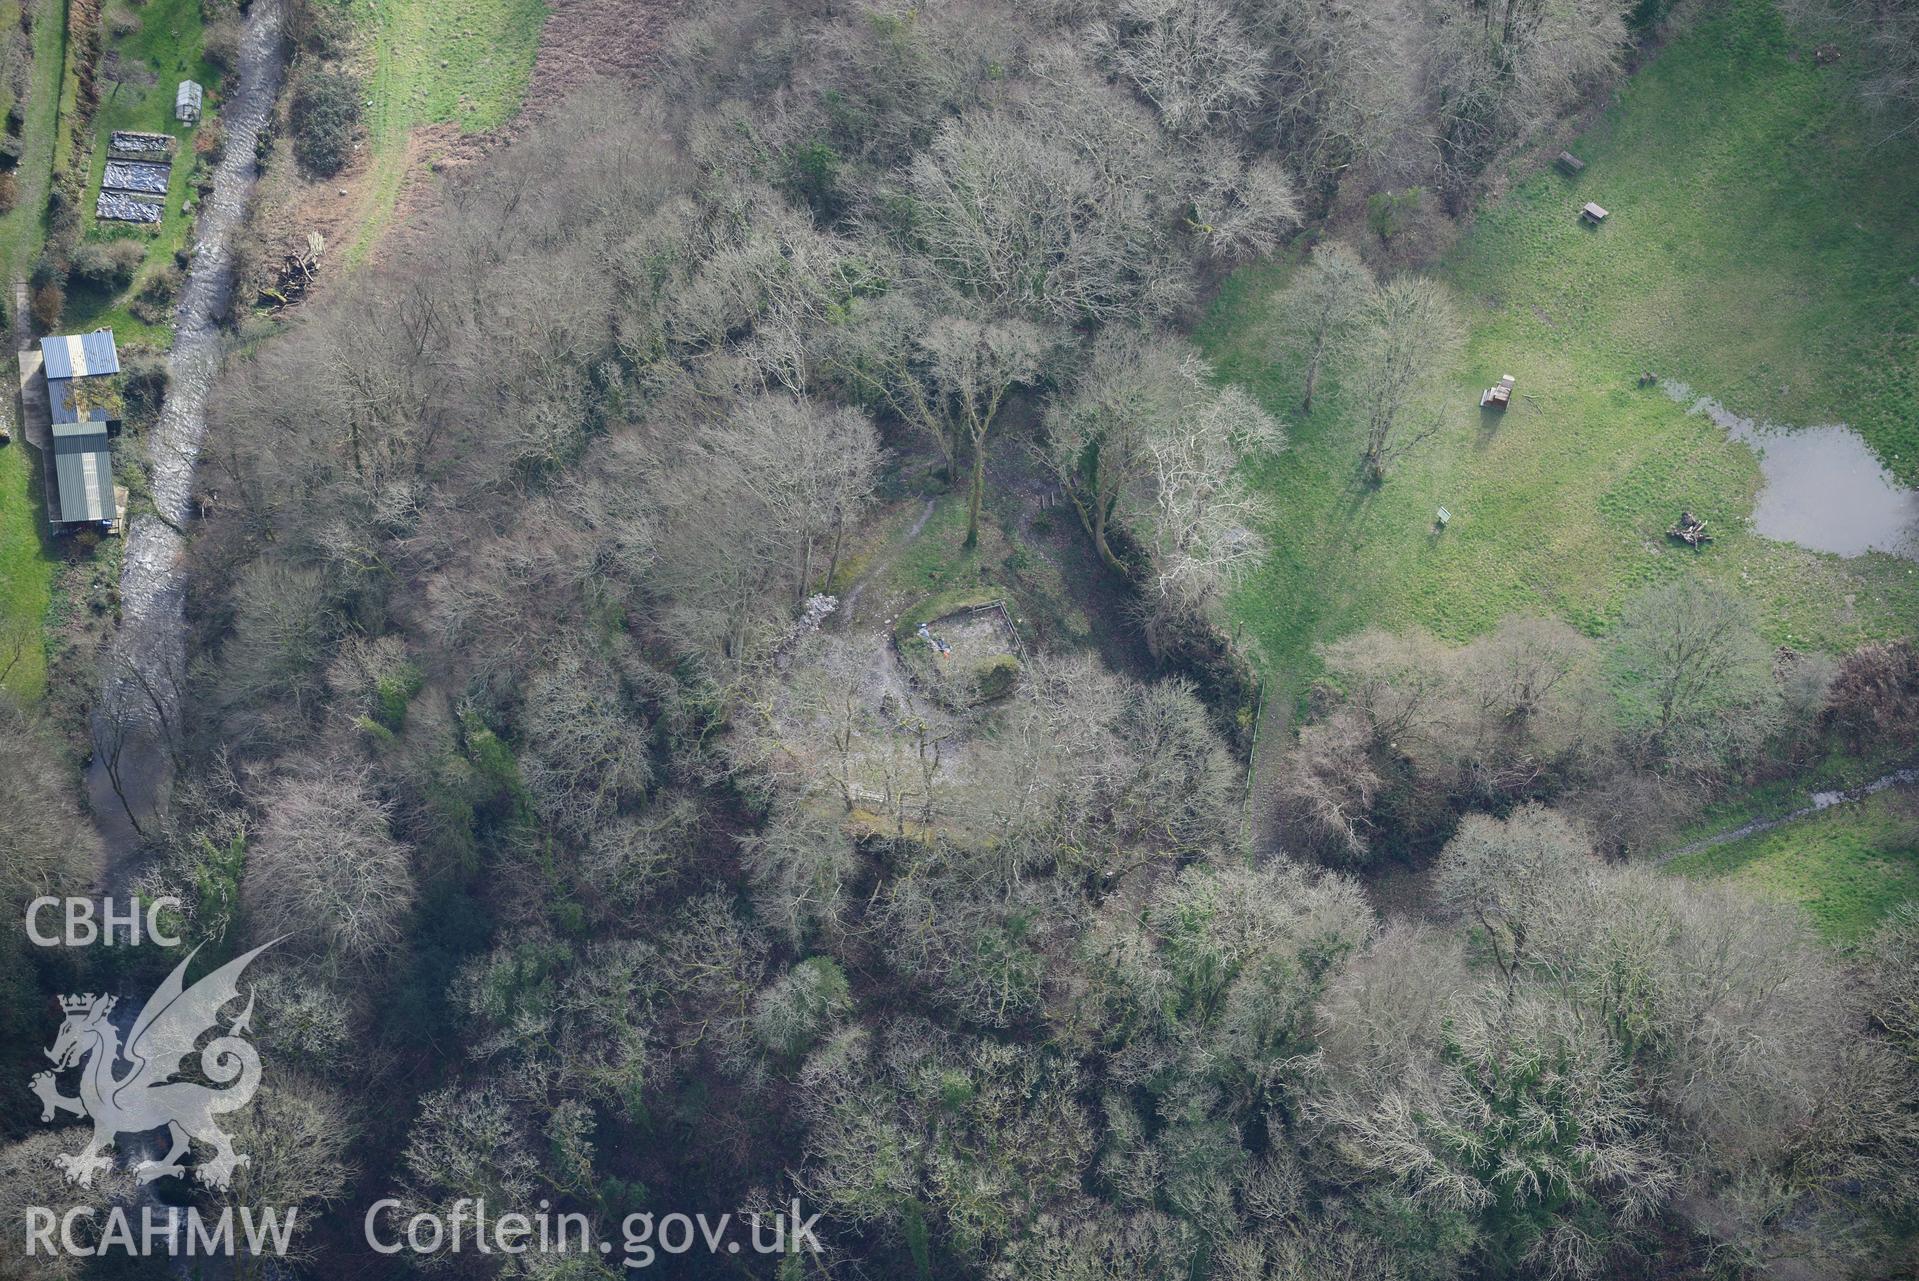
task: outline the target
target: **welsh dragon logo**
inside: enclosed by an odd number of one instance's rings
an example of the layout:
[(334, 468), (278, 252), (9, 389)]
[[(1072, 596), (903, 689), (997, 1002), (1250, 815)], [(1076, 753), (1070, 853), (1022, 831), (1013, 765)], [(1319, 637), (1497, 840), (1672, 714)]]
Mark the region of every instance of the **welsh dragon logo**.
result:
[[(143, 1007), (123, 1044), (111, 1017), (117, 997), (89, 994), (62, 997), (65, 1019), (47, 1055), (57, 1067), (34, 1075), (30, 1086), (42, 1101), (41, 1121), (49, 1122), (61, 1111), (87, 1117), (94, 1122), (93, 1136), (81, 1152), (54, 1159), (72, 1183), (90, 1187), (95, 1172), (111, 1166), (113, 1158), (104, 1154), (119, 1136), (166, 1129), (172, 1146), (162, 1159), (141, 1161), (134, 1170), (141, 1183), (166, 1175), (185, 1176), (181, 1162), (194, 1139), (213, 1147), (215, 1156), (194, 1171), (203, 1184), (225, 1189), (237, 1167), (250, 1161), (215, 1122), (215, 1115), (242, 1109), (255, 1093), (262, 1074), (257, 1050), (241, 1034), (247, 1031), (254, 1006), (251, 992), (241, 1013), (199, 1052), (200, 1071), (214, 1086), (173, 1079), (204, 1032), (219, 1030), (219, 1010), (237, 997), (240, 974), (270, 942), (220, 967), (188, 988), (183, 980), (197, 947), (169, 975)], [(80, 1067), (78, 1097), (60, 1094), (57, 1074)]]

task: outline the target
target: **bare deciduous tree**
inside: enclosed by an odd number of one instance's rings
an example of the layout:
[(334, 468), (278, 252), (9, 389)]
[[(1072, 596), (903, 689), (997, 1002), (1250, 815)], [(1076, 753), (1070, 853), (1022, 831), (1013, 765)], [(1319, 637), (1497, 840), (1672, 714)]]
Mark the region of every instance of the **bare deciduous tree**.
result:
[(1287, 755), (1280, 788), (1282, 804), (1290, 822), (1298, 824), (1306, 845), (1324, 848), (1346, 858), (1361, 858), (1368, 852), (1373, 802), (1383, 783), (1372, 761), (1373, 730), (1361, 714), (1343, 708), (1324, 721), (1302, 727), (1297, 745)]
[(1434, 27), (1427, 53), (1427, 74), (1440, 116), (1441, 158), (1449, 185), (1456, 188), (1474, 178), (1502, 146), (1532, 129), (1569, 99), (1580, 84), (1614, 68), (1626, 41), (1625, 0), (1451, 0), (1434, 8)]
[(1745, 605), (1707, 582), (1676, 580), (1643, 592), (1628, 604), (1612, 646), (1622, 685), (1622, 708), (1628, 724), (1642, 735), (1648, 748), (1671, 767), (1709, 773), (1742, 757), (1762, 743), (1778, 723), (1779, 694), (1772, 672), (1772, 654), (1758, 635)]
[(1364, 428), (1364, 458), (1368, 476), (1377, 484), (1397, 460), (1441, 429), (1444, 419), (1434, 400), (1438, 384), (1460, 342), (1459, 324), (1443, 285), (1427, 278), (1407, 275), (1388, 282), (1375, 292), (1369, 308), (1365, 331), (1351, 355), (1349, 382)]
[(1278, 302), (1286, 342), (1304, 348), (1306, 364), (1303, 379), (1302, 412), (1310, 414), (1323, 363), (1329, 356), (1337, 361), (1346, 343), (1352, 339), (1371, 303), (1375, 285), (1370, 269), (1347, 247), (1335, 242), (1318, 245)]
[(1308, 1101), (1312, 1115), (1327, 1137), (1327, 1155), (1360, 1177), (1392, 1189), (1397, 1205), (1440, 1221), (1461, 1220), (1474, 1224), (1480, 1258), (1546, 1281), (1596, 1276), (1631, 1239), (1632, 1232), (1661, 1210), (1678, 1186), (1678, 1171), (1626, 1064), (1603, 1034), (1562, 1005), (1527, 994), (1517, 999), (1456, 997), (1438, 1034), (1414, 1022), (1405, 1031), (1432, 1037), (1409, 1051), (1417, 1066), (1393, 1075), (1380, 1074), (1375, 1063), (1331, 1062), (1329, 1087)]
[(582, 834), (590, 833), (625, 803), (638, 799), (654, 781), (647, 724), (630, 702), (616, 674), (574, 642), (559, 645), (548, 662), (528, 680), (522, 716), (526, 748), (521, 760), (521, 770), (542, 818)]
[(793, 807), (776, 814), (760, 831), (742, 839), (743, 856), (763, 917), (795, 945), (840, 928), (849, 911), (848, 894), (859, 868), (858, 851), (840, 822)]
[(1354, 6), (1319, 0), (1274, 0), (1250, 7), (1249, 23), (1268, 49), (1271, 67), (1262, 108), (1281, 150), (1304, 179), (1320, 191), (1334, 185), (1351, 170), (1370, 170), (1384, 165), (1396, 147), (1416, 163), (1430, 160), (1429, 126), (1420, 118), (1418, 42), (1421, 24), (1405, 7), (1389, 3)]
[(76, 1187), (56, 1162), (72, 1146), (72, 1129), (41, 1132), (0, 1146), (0, 1200), (23, 1218), (18, 1228), (0, 1235), (0, 1274), (28, 1281), (67, 1281), (81, 1275), (89, 1257), (87, 1252), (63, 1249), (56, 1234), (52, 1249), (34, 1240), (26, 1213), (27, 1207), (43, 1207), (59, 1217), (56, 1224), (74, 1211), (83, 1211), (72, 1218), (77, 1242), (91, 1246), (99, 1242), (107, 1224), (100, 1207), (133, 1194), (137, 1188), (131, 1171), (110, 1163), (88, 1188)]
[(83, 817), (51, 737), (5, 693), (0, 691), (0, 903), (12, 910), (41, 895), (83, 892), (95, 876), (100, 855), (98, 839), (90, 823)]
[(1152, 102), (1170, 131), (1184, 135), (1232, 124), (1248, 114), (1259, 97), (1263, 69), (1260, 49), (1242, 28), (1230, 0), (1118, 0), (1113, 19), (1100, 32), (1111, 63)]
[[(354, 1170), (345, 1157), (358, 1125), (344, 1099), (316, 1080), (279, 1070), (232, 1120), (236, 1145), (252, 1159), (239, 1165), (220, 1201), (237, 1209), (248, 1206), (256, 1215), (272, 1210), (290, 1225), (289, 1247), (280, 1257), (298, 1261), (316, 1253), (310, 1226), (319, 1218), (318, 1210), (339, 1200), (348, 1189)], [(235, 1257), (238, 1276), (253, 1275), (244, 1256)]]
[(797, 609), (812, 588), (814, 560), (822, 539), (831, 536), (828, 578), (837, 566), (841, 537), (848, 521), (857, 519), (872, 493), (881, 454), (872, 422), (860, 411), (774, 395), (753, 398), (740, 406), (713, 440), (713, 451), (730, 466), (727, 480), (736, 496), (758, 505), (788, 543), (794, 565), (794, 604)]
[(1904, 748), (1919, 740), (1919, 652), (1909, 640), (1868, 642), (1844, 657), (1834, 676), (1822, 716), (1823, 725), (1839, 735), (1855, 753), (1875, 743)]
[(1037, 325), (1017, 320), (977, 321), (946, 317), (933, 321), (924, 339), (937, 385), (955, 417), (956, 435), (966, 442), (971, 457), (966, 547), (977, 544), (979, 519), (984, 491), (988, 441), (1008, 391), (1033, 379), (1047, 342), (1046, 332)]
[[(1180, 417), (1148, 440), (1151, 471), (1139, 521), (1152, 555), (1150, 589), (1143, 604), (1148, 644), (1159, 650), (1173, 628), (1188, 620), (1205, 617), (1220, 597), (1268, 551), (1263, 528), (1272, 516), (1265, 496), (1247, 482), (1240, 468), (1245, 461), (1280, 449), (1284, 438), (1278, 423), (1240, 386), (1230, 385), (1191, 400)], [(1199, 386), (1210, 371), (1201, 361), (1186, 365), (1183, 376)]]
[(298, 947), (319, 947), (349, 965), (365, 964), (397, 942), (415, 891), (406, 847), (392, 837), (388, 824), (389, 805), (377, 795), (366, 767), (317, 764), (281, 780), (266, 800), (260, 838), (249, 854), (244, 893), (262, 934), (290, 934)]
[(1373, 744), (1408, 752), (1440, 731), (1450, 680), (1450, 654), (1436, 638), (1423, 630), (1411, 629), (1395, 633), (1373, 628), (1325, 645), (1320, 652), (1326, 669), (1348, 705), (1362, 713)]
[(908, 173), (918, 208), (919, 253), (939, 280), (998, 314), (1023, 314), (1069, 324), (1162, 318), (1189, 297), (1194, 254), (1228, 256), (1272, 245), (1279, 230), (1297, 219), (1290, 181), (1269, 164), (1251, 164), (1228, 149), (1174, 147), (1149, 113), (1089, 72), (1076, 49), (1057, 43), (1035, 51), (1031, 91), (1012, 108), (969, 113), (942, 127), (929, 148), (915, 156)]
[(1569, 895), (1593, 862), (1589, 843), (1554, 812), (1536, 805), (1523, 808), (1504, 821), (1484, 815), (1469, 815), (1441, 853), (1433, 885), (1441, 903), (1476, 923), (1484, 933), (1509, 994), (1513, 992), (1524, 968), (1531, 960), (1530, 941), (1553, 901)]
[(1147, 337), (1121, 330), (1110, 330), (1096, 342), (1087, 368), (1069, 395), (1056, 398), (1048, 408), (1041, 457), (1072, 503), (1102, 560), (1118, 573), (1129, 572), (1110, 547), (1108, 530), (1113, 524), (1140, 525), (1148, 514), (1156, 472), (1154, 448), (1162, 436), (1178, 432), (1214, 392), (1206, 365), (1180, 341)]
[(1460, 792), (1494, 801), (1525, 795), (1605, 755), (1617, 740), (1610, 702), (1600, 681), (1596, 648), (1592, 642), (1558, 621), (1517, 617), (1504, 620), (1492, 634), (1468, 645), (1458, 654), (1452, 702), (1456, 721), (1440, 743), (1460, 764)]

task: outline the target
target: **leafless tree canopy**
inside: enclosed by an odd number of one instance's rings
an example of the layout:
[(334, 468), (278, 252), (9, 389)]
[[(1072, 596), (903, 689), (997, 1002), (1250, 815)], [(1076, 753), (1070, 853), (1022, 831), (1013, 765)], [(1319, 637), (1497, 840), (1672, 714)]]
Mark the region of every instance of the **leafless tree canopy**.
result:
[(28, 901), (39, 896), (85, 892), (95, 877), (99, 855), (98, 839), (76, 804), (54, 737), (46, 732), (8, 696), (0, 693), (0, 902), (16, 913), (23, 912)]
[[(196, 942), (291, 937), (261, 973), (261, 1040), (312, 1071), (242, 1119), (259, 1153), (292, 1154), (233, 1193), (326, 1207), (380, 1184), (415, 1209), (548, 1203), (592, 1217), (601, 1238), (670, 1189), (683, 1205), (823, 1210), (820, 1275), (1255, 1280), (1650, 1275), (1690, 1237), (1753, 1257), (1813, 1240), (1867, 1263), (1915, 1185), (1910, 921), (1900, 915), (1845, 969), (1790, 911), (1642, 871), (1623, 861), (1793, 736), (1910, 744), (1918, 702), (1909, 651), (1883, 645), (1831, 666), (1765, 650), (1740, 609), (1692, 581), (1650, 589), (1598, 636), (1521, 618), (1474, 638), (1364, 632), (1328, 645), (1271, 789), (1253, 794), (1193, 683), (1119, 675), (1088, 654), (1028, 652), (993, 698), (962, 705), (900, 676), (881, 635), (819, 617), (878, 498), (924, 482), (965, 485), (974, 532), (995, 514), (988, 463), (1027, 450), (1057, 484), (1106, 568), (1124, 574), (1156, 654), (1214, 626), (1223, 593), (1285, 530), (1246, 479), (1284, 446), (1281, 424), (1174, 335), (1219, 269), (1278, 248), (1308, 214), (1372, 189), (1429, 184), (1456, 196), (1614, 63), (1624, 5), (1591, 0), (1347, 4), (1318, 0), (753, 1), (700, 8), (676, 28), (648, 95), (601, 84), (544, 107), (515, 140), (445, 179), (436, 215), (235, 360), (216, 391), (203, 482), (215, 498), (190, 547), (191, 664), (178, 673), (180, 782), (149, 885), (181, 891)], [(1273, 326), (1359, 410), (1352, 460), (1382, 478), (1433, 429), (1432, 393), (1458, 341), (1444, 286), (1412, 274), (1381, 279), (1331, 243), (1308, 257)], [(93, 852), (54, 841), (80, 822), (20, 714), (1, 709), (0, 872), (13, 899), (83, 879)], [(1359, 881), (1400, 864), (1433, 876), (1420, 923), (1379, 910)], [(1278, 806), (1286, 853), (1249, 849), (1247, 804)], [(448, 1275), (558, 1275), (506, 1259), (446, 1254)], [(41, 1146), (0, 1153), (0, 1177), (38, 1197)]]

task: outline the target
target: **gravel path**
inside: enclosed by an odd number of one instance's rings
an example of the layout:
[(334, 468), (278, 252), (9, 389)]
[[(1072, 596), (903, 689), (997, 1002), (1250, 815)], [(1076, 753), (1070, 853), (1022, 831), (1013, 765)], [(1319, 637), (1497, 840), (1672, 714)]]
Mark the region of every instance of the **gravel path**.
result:
[(890, 567), (907, 546), (917, 539), (935, 510), (937, 499), (928, 498), (924, 502), (923, 508), (915, 523), (896, 547), (863, 574), (846, 594), (840, 608), (841, 623), (849, 623), (855, 617), (861, 600), (869, 584), (880, 574)]
[(134, 518), (126, 535), (119, 630), (103, 666), (101, 696), (93, 717), (94, 753), (86, 782), (96, 821), (108, 845), (108, 884), (140, 840), (127, 811), (144, 820), (161, 810), (170, 781), (180, 679), (185, 669), (184, 586), (178, 564), (185, 542), (180, 529), (188, 519), (194, 474), (205, 430), (207, 401), (226, 349), (217, 321), (227, 312), (233, 285), (232, 240), (243, 220), (257, 175), (256, 143), (275, 103), (283, 72), (282, 13), (278, 0), (256, 0), (245, 22), (232, 89), (219, 114), (225, 142), (212, 189), (198, 220), (198, 239), (176, 318), (174, 344), (168, 358), (170, 389), (159, 419), (148, 437), (149, 477), (155, 511)]

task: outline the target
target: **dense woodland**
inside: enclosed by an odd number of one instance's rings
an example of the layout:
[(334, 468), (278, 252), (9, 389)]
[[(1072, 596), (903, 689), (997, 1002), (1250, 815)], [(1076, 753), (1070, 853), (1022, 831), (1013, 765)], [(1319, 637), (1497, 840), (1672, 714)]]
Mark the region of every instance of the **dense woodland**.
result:
[[(1905, 1276), (1919, 1188), (1919, 917), (1906, 911), (1850, 955), (1826, 947), (1792, 910), (1630, 864), (1717, 795), (1831, 747), (1886, 753), (1919, 744), (1919, 654), (1895, 641), (1836, 658), (1767, 646), (1739, 601), (1687, 583), (1647, 592), (1598, 640), (1546, 618), (1514, 618), (1470, 645), (1368, 631), (1333, 647), (1282, 771), (1289, 858), (1255, 855), (1244, 837), (1243, 670), (1215, 614), (1269, 524), (1236, 464), (1284, 447), (1286, 426), (1212, 372), (1180, 332), (1226, 267), (1316, 239), (1283, 320), (1313, 372), (1358, 388), (1367, 428), (1353, 455), (1382, 484), (1423, 434), (1430, 377), (1457, 339), (1443, 287), (1406, 271), (1380, 227), (1361, 256), (1324, 227), (1461, 214), (1488, 166), (1609, 80), (1670, 15), (1660, 0), (1465, 0), (1349, 5), (1312, 0), (979, 0), (932, 6), (742, 0), (689, 16), (649, 87), (610, 83), (544, 110), (512, 143), (449, 180), (435, 216), (232, 365), (217, 398), (202, 487), (219, 496), (192, 542), (184, 771), (141, 887), (187, 901), (186, 933), (219, 956), (288, 934), (264, 960), (256, 1028), (269, 1076), (241, 1130), (257, 1161), (228, 1198), (316, 1208), (299, 1248), (316, 1276), (371, 1276), (357, 1226), (373, 1198), (576, 1208), (614, 1234), (624, 1214), (805, 1204), (822, 1212), (826, 1255), (755, 1261), (759, 1276), (1263, 1280), (1736, 1276), (1790, 1258), (1820, 1276)], [(797, 623), (904, 457), (930, 460), (980, 521), (996, 453), (1028, 450), (1133, 606), (1159, 675), (1117, 676), (1087, 654), (1033, 653), (1010, 695), (977, 709), (918, 690), (877, 697), (857, 638)], [(70, 784), (24, 712), (0, 724), (0, 887), (9, 903), (94, 875)], [(462, 1254), (420, 1268), (441, 1276), (617, 1277), (618, 1260)], [(1435, 865), (1432, 925), (1377, 911), (1362, 878), (1408, 859)], [(70, 990), (57, 960), (9, 958), (8, 1042), (38, 1045), (37, 990)], [(5, 1200), (68, 1199), (39, 1133), (0, 1154)], [(659, 1271), (717, 1275), (697, 1253)]]

